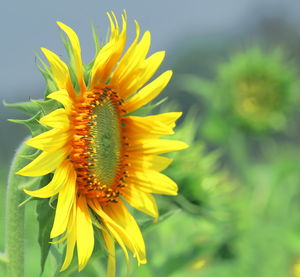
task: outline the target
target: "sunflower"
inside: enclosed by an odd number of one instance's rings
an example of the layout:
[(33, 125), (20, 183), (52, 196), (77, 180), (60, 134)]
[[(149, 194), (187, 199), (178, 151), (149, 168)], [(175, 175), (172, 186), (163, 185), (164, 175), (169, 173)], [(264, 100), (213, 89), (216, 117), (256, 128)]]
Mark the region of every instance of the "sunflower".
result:
[(166, 52), (162, 51), (147, 57), (150, 44), (150, 34), (147, 30), (140, 39), (140, 27), (136, 21), (136, 37), (125, 52), (127, 20), (125, 11), (122, 17), (122, 30), (113, 12), (107, 16), (110, 22), (110, 35), (108, 41), (98, 52), (90, 66), (84, 66), (82, 62), (80, 43), (76, 34), (70, 27), (60, 22), (56, 23), (68, 37), (70, 62), (69, 67), (54, 53), (44, 48), (41, 49), (49, 63), (49, 73), (57, 89), (46, 96), (59, 103), (60, 107), (42, 116), (39, 122), (48, 129), (28, 140), (26, 144), (41, 151), (40, 155), (16, 173), (25, 176), (42, 176), (53, 173), (51, 181), (45, 186), (35, 191), (24, 190), (31, 196), (41, 198), (57, 197), (55, 216), (50, 236), (57, 244), (66, 240), (66, 255), (61, 271), (65, 270), (70, 265), (75, 247), (77, 248), (79, 272), (85, 267), (94, 249), (94, 228), (98, 228), (102, 233), (108, 253), (108, 272), (111, 277), (115, 272), (115, 241), (121, 246), (128, 264), (128, 248), (140, 264), (146, 264), (146, 254), (144, 241), (140, 229), (125, 203), (157, 219), (158, 211), (155, 199), (151, 193), (177, 195), (177, 184), (160, 172), (170, 165), (172, 160), (159, 154), (185, 149), (187, 145), (180, 141), (160, 139), (161, 136), (173, 134), (176, 120), (182, 115), (178, 112), (166, 113), (148, 116), (135, 116), (131, 113), (153, 100), (167, 85), (173, 72), (168, 70), (152, 81), (148, 82), (163, 61)]

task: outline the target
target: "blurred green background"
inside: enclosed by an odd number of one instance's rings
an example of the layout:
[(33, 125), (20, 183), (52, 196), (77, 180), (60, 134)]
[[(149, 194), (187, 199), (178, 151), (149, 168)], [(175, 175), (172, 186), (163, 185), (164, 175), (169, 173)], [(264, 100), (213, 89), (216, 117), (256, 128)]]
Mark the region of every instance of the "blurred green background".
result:
[[(55, 1), (45, 3), (36, 1), (16, 2), (6, 2), (0, 12), (0, 28), (2, 36), (6, 38), (0, 45), (1, 101), (14, 102), (42, 98), (44, 89), (43, 80), (35, 66), (34, 52), (44, 45), (65, 57), (55, 21), (60, 20), (73, 27), (78, 33), (82, 43), (83, 55), (86, 62), (92, 57), (93, 49), (89, 23), (93, 22), (100, 32), (100, 38), (105, 39), (107, 24), (105, 11), (114, 10), (118, 16), (123, 8), (127, 9), (130, 25), (129, 40), (133, 37), (134, 27), (132, 21), (136, 18), (144, 31), (150, 29), (153, 36), (152, 52), (163, 49), (167, 50), (166, 60), (160, 72), (167, 68), (174, 69), (174, 77), (160, 98), (169, 97), (156, 111), (178, 110), (184, 112), (184, 118), (179, 121), (176, 136), (191, 145), (189, 149), (169, 155), (176, 160), (165, 172), (179, 184), (180, 192), (178, 197), (157, 197), (161, 215), (159, 223), (153, 225), (150, 219), (136, 212), (146, 242), (148, 253), (148, 264), (138, 268), (132, 259), (131, 276), (218, 277), (300, 277), (300, 127), (299, 118), (300, 80), (300, 4), (293, 1), (215, 1), (153, 1), (145, 3), (138, 1), (84, 1)], [(4, 224), (6, 184), (8, 168), (16, 148), (29, 132), (22, 126), (7, 122), (7, 118), (24, 118), (23, 115), (0, 106), (0, 193), (2, 197), (0, 212), (0, 248), (4, 247)], [(40, 276), (40, 252), (37, 240), (38, 224), (36, 220), (35, 201), (26, 205), (26, 253), (25, 276)], [(52, 247), (43, 276), (104, 276), (106, 257), (102, 251), (95, 253), (87, 268), (81, 273), (77, 273), (75, 264), (65, 273), (55, 275), (60, 249)], [(118, 263), (118, 276), (125, 276), (125, 265), (123, 255), (119, 252)]]

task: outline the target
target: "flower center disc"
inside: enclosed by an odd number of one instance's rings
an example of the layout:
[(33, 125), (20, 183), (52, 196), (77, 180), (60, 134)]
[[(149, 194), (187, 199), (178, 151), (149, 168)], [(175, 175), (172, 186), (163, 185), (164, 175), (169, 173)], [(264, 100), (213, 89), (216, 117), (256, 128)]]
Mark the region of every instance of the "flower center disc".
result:
[(94, 141), (90, 145), (92, 154), (90, 155), (91, 163), (96, 164), (91, 169), (91, 173), (95, 175), (97, 180), (103, 185), (107, 186), (107, 187), (111, 186), (114, 182), (117, 174), (117, 170), (120, 163), (121, 147), (121, 137), (120, 130), (119, 117), (116, 109), (114, 105), (111, 100), (107, 99), (104, 101), (94, 109), (95, 121), (96, 125), (91, 128), (91, 133)]
[(90, 198), (96, 198), (103, 203), (112, 202), (117, 202), (121, 188), (124, 187), (124, 168), (122, 165), (122, 144), (121, 121), (120, 117), (121, 111), (121, 102), (117, 94), (108, 87), (96, 91), (86, 92), (76, 105), (73, 117), (74, 134), (73, 143), (73, 150), (71, 155), (71, 159), (77, 172), (77, 181), (78, 193), (84, 194)]

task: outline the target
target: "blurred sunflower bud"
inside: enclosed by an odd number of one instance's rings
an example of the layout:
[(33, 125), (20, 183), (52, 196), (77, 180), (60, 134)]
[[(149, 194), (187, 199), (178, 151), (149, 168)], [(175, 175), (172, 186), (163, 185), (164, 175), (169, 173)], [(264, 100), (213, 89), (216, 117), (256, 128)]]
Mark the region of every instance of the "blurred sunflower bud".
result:
[(294, 69), (285, 60), (284, 53), (280, 50), (275, 50), (271, 52), (264, 52), (258, 48), (252, 48), (246, 51), (236, 54), (226, 63), (221, 65), (218, 70), (217, 85), (220, 90), (220, 105), (226, 105), (225, 110), (227, 113), (232, 114), (234, 120), (241, 125), (249, 130), (257, 132), (275, 130), (279, 130), (284, 127), (287, 120), (286, 116), (292, 109), (297, 82)]

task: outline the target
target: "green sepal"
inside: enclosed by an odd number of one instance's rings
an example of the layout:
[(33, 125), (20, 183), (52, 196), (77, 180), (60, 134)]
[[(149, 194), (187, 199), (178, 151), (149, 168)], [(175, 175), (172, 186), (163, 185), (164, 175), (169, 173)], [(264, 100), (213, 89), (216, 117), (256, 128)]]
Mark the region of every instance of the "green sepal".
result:
[(66, 39), (62, 32), (61, 34), (61, 38), (67, 52), (69, 58), (68, 69), (69, 67), (70, 76), (73, 86), (77, 92), (78, 90), (79, 92), (79, 87), (77, 78), (76, 73), (76, 68), (74, 55), (72, 46), (69, 40), (70, 39)]
[(167, 100), (167, 97), (166, 97), (161, 100), (153, 104), (145, 106), (146, 107), (142, 107), (135, 111), (129, 114), (131, 116), (146, 116), (153, 112), (153, 110), (159, 106)]
[(3, 104), (5, 107), (15, 109), (26, 114), (33, 116), (39, 112), (40, 110), (40, 106), (35, 103), (31, 101), (29, 102), (11, 103), (7, 103), (4, 101), (3, 100)]
[(55, 196), (50, 197), (49, 201), (49, 205), (54, 209), (56, 205), (55, 203), (53, 206), (53, 204), (57, 199), (57, 195), (53, 195)]
[(46, 86), (45, 97), (52, 92), (57, 91), (58, 89), (58, 88), (55, 81), (50, 69), (45, 63), (39, 56), (37, 53), (36, 56), (37, 58), (44, 68), (44, 70), (36, 61), (36, 65), (40, 71), (44, 78), (46, 82)]
[(18, 209), (19, 208), (25, 205), (29, 202), (33, 200), (35, 200), (37, 199), (31, 196), (30, 196), (27, 198), (18, 205)]
[(96, 28), (95, 27), (93, 23), (91, 26), (92, 30), (92, 34), (94, 43), (95, 51), (95, 56), (97, 55), (101, 48), (98, 35), (97, 34)]
[[(38, 200), (37, 207), (36, 206), (37, 218), (39, 226), (38, 242), (40, 247), (41, 255), (40, 263), (41, 267), (41, 271), (40, 275), (42, 275), (49, 252), (51, 246), (50, 241), (52, 241), (52, 239), (50, 239), (50, 235), (54, 219), (55, 214), (55, 210), (49, 205), (49, 200), (47, 199), (40, 199), (42, 200)], [(43, 176), (43, 177), (40, 182), (40, 187), (42, 187), (48, 184), (51, 180), (51, 174), (50, 174)]]
[(90, 64), (84, 65), (84, 79), (85, 83), (87, 86), (87, 88), (90, 84), (90, 75), (92, 68), (94, 64), (94, 60), (89, 63)]
[(45, 115), (51, 113), (53, 111), (63, 107), (60, 103), (52, 99), (48, 99), (50, 100), (33, 100), (34, 103), (38, 104), (41, 108), (43, 112)]
[(92, 23), (92, 32), (94, 44), (95, 50), (95, 55), (92, 61), (86, 65), (84, 65), (84, 80), (87, 86), (89, 86), (90, 82), (90, 74), (94, 64), (96, 58), (101, 48), (98, 36), (94, 25)]
[(19, 185), (18, 187), (20, 190), (27, 189), (34, 187), (37, 188), (41, 181), (41, 177), (32, 177), (31, 180), (30, 180), (27, 182)]
[(46, 128), (41, 124), (40, 125), (39, 119), (41, 118), (42, 112), (38, 112), (37, 114), (30, 118), (25, 120), (21, 120), (9, 119), (8, 121), (26, 126), (30, 131), (33, 137), (45, 131)]
[(29, 160), (34, 160), (41, 152), (42, 151), (37, 149), (33, 154), (25, 155), (18, 155), (18, 157)]

